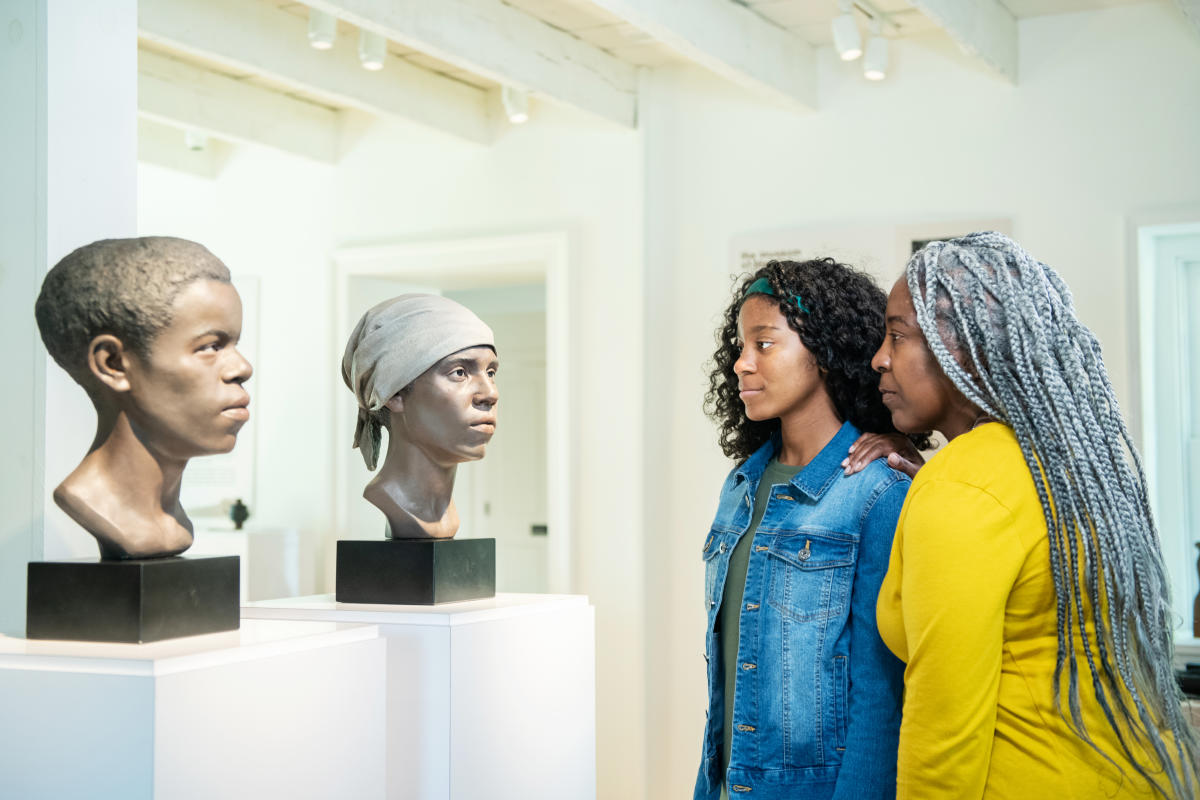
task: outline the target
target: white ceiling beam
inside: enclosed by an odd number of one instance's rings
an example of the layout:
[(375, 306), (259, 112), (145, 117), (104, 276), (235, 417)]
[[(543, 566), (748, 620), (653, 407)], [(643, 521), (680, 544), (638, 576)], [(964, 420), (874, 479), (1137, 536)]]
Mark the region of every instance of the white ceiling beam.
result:
[(626, 127), (636, 127), (636, 70), (630, 64), (499, 0), (305, 0), (306, 4), (456, 66), (542, 98), (578, 108)]
[(141, 116), (138, 121), (138, 161), (210, 179), (217, 178), (233, 147), (227, 143), (216, 139), (209, 139), (202, 150), (191, 149), (185, 144), (185, 130), (159, 123)]
[(340, 120), (338, 111), (293, 98), (141, 49), (138, 54), (138, 106), (140, 115), (151, 120), (204, 133), (233, 141), (261, 144), (325, 163), (333, 163), (338, 159)]
[(621, 17), (688, 58), (741, 85), (792, 104), (812, 109), (817, 107), (817, 72), (814, 48), (804, 40), (741, 5), (724, 0), (590, 0), (597, 6)]
[(308, 45), (306, 19), (262, 3), (242, 0), (139, 0), (139, 35), (147, 40), (239, 70), (271, 79), (318, 97), (333, 105), (355, 108), (377, 116), (399, 118), (427, 126), (475, 143), (492, 143), (496, 132), (492, 102), (486, 90), (437, 74), (397, 58), (388, 59), (383, 70), (369, 73), (359, 65), (356, 40), (339, 40), (331, 51), (316, 51)]
[(965, 53), (977, 57), (1013, 84), (1018, 82), (1018, 35), (1016, 18), (997, 0), (908, 0), (912, 5), (944, 29)]

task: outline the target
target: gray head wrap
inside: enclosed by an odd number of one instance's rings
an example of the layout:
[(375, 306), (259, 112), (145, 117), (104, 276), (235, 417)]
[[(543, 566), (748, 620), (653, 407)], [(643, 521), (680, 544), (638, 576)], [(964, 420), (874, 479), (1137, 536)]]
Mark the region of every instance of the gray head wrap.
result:
[(381, 419), (377, 412), (394, 396), (441, 359), (463, 349), (479, 346), (495, 347), (493, 331), (472, 312), (457, 302), (441, 296), (425, 294), (406, 294), (382, 302), (368, 310), (358, 322), (347, 343), (341, 369), (343, 380), (354, 393), (359, 407), (353, 446), (359, 448), (368, 469), (375, 470), (381, 443)]

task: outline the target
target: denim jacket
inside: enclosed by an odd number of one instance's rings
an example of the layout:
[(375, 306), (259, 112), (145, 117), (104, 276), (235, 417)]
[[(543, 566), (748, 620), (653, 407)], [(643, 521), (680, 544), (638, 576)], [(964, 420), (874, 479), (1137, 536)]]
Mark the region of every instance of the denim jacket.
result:
[[(720, 632), (715, 630), (732, 549), (748, 528), (758, 481), (780, 445), (777, 436), (729, 474), (722, 488), (716, 517), (704, 544), (709, 706), (694, 800), (718, 800), (721, 780), (727, 777), (730, 797), (870, 800), (894, 797), (903, 667), (882, 642), (875, 626), (875, 602), (887, 567), (896, 523), (910, 480), (878, 459), (855, 475), (845, 476), (840, 464), (860, 432), (848, 421), (818, 455), (788, 483), (774, 487), (752, 543), (740, 616), (733, 719), (726, 722)], [(732, 748), (727, 776), (719, 774), (724, 725), (732, 725)]]

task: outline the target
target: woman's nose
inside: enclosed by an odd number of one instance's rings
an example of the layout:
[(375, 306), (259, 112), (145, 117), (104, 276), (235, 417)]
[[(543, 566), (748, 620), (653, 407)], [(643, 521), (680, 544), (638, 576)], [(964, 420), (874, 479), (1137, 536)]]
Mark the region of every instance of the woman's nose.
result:
[(736, 375), (740, 376), (754, 371), (754, 365), (752, 359), (748, 357), (748, 353), (743, 349), (733, 366), (733, 370)]
[(872, 358), (871, 363), (872, 369), (881, 374), (890, 370), (890, 357), (888, 340), (886, 338)]

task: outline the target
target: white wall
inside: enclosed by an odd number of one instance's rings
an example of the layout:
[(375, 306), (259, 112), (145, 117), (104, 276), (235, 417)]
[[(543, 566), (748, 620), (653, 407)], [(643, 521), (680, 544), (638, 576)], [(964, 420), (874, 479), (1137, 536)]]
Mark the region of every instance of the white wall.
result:
[(338, 247), (511, 232), (565, 230), (571, 235), (570, 293), (572, 396), (574, 591), (590, 594), (597, 613), (598, 753), (601, 797), (641, 797), (645, 781), (646, 736), (642, 719), (645, 609), (641, 594), (642, 492), (641, 467), (641, 145), (640, 136), (546, 106), (537, 106), (534, 123), (513, 129), (490, 148), (468, 145), (413, 127), (380, 123), (369, 129), (335, 169), (250, 147), (239, 148), (214, 182), (141, 164), (139, 231), (199, 239), (235, 271), (262, 277), (258, 364), (249, 386), (258, 431), (257, 524), (300, 528), (305, 545), (332, 557), (327, 546), (334, 538), (331, 480), (333, 447), (350, 447), (353, 421), (332, 418), (334, 393), (345, 392), (338, 373), (342, 345), (332, 333), (331, 251)]
[(822, 51), (821, 111), (803, 116), (767, 106), (696, 69), (648, 74), (642, 104), (647, 181), (646, 474), (654, 482), (645, 522), (648, 626), (648, 715), (651, 737), (649, 798), (687, 797), (696, 773), (704, 714), (702, 572), (699, 553), (727, 464), (716, 447), (714, 429), (699, 410), (705, 380), (700, 366), (711, 354), (713, 321), (727, 299), (730, 239), (746, 231), (871, 219), (907, 222), (948, 217), (1010, 217), (1014, 236), (1042, 260), (1056, 267), (1073, 289), (1080, 315), (1099, 334), (1119, 397), (1127, 408), (1136, 396), (1130, 361), (1136, 321), (1128, 297), (1124, 217), (1139, 208), (1197, 202), (1200, 183), (1200, 39), (1169, 4), (1146, 4), (1093, 13), (1036, 18), (1020, 23), (1020, 85), (1015, 87), (993, 78), (951, 49), (920, 40), (893, 41), (893, 74), (879, 85), (861, 79), (861, 64), (844, 64)]

